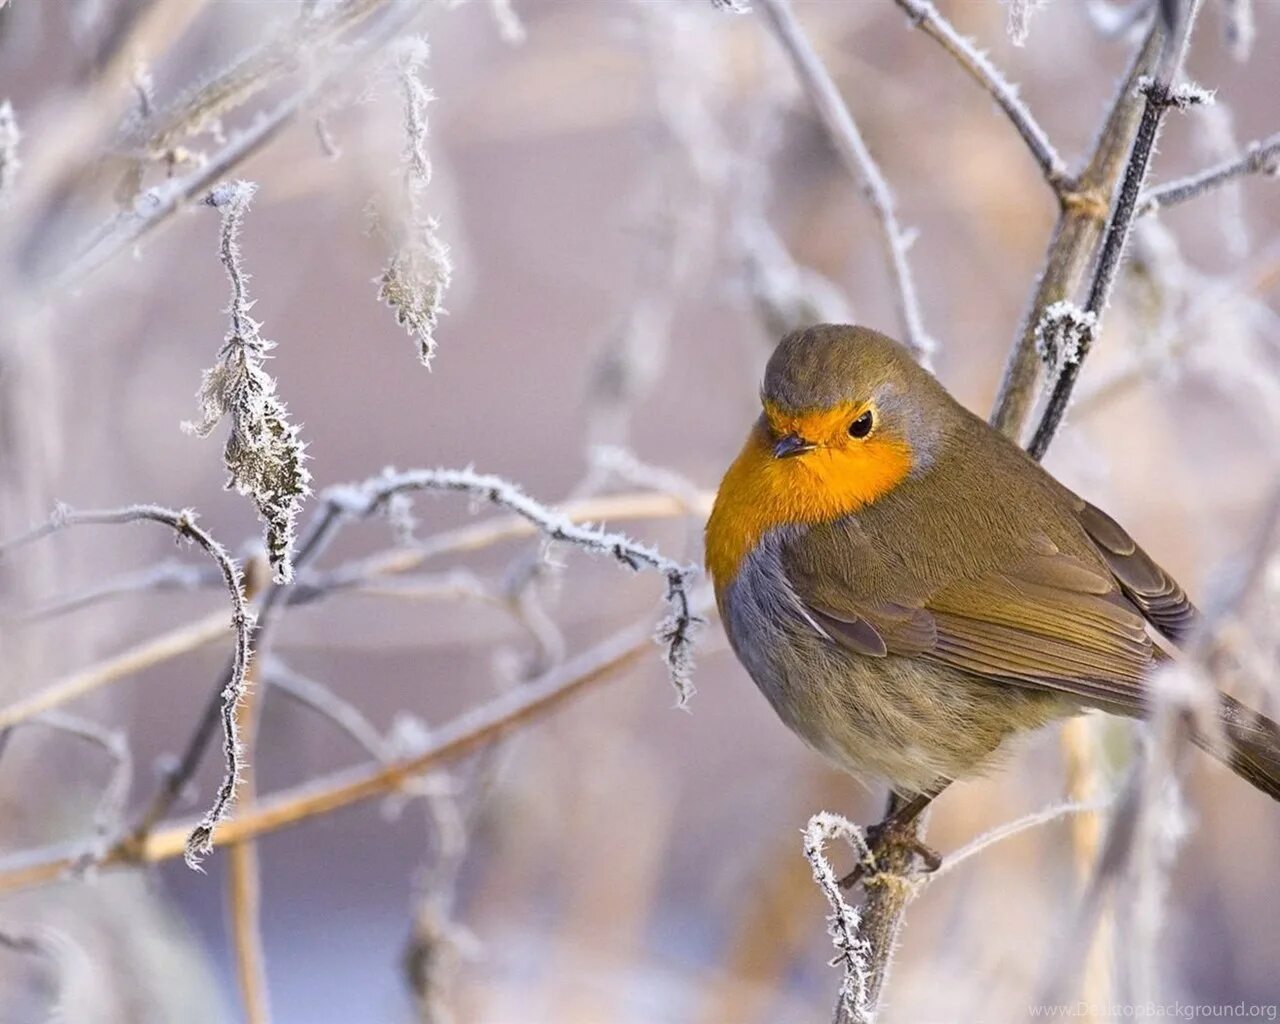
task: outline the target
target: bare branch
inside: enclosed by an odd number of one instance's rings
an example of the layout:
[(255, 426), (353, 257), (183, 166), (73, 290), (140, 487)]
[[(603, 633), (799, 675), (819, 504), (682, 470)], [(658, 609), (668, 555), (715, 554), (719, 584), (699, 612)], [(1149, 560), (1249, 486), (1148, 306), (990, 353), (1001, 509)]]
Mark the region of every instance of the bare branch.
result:
[(1274, 177), (1280, 172), (1280, 132), (1266, 138), (1249, 143), (1239, 156), (1193, 174), (1144, 191), (1139, 200), (1136, 215), (1140, 216), (1171, 207), (1196, 198), (1234, 180), (1248, 175), (1261, 174)]
[[(423, 750), (385, 765), (369, 765), (333, 773), (258, 801), (251, 809), (228, 820), (210, 838), (211, 845), (222, 845), (265, 834), (394, 790), (406, 780), (487, 745), (565, 703), (571, 697), (597, 683), (615, 676), (619, 670), (639, 661), (650, 647), (651, 631), (647, 624), (623, 630), (536, 680), (471, 709), (433, 732), (430, 744)], [(0, 893), (54, 882), (75, 864), (75, 858), (63, 847), (16, 855), (0, 865)], [(104, 866), (137, 862), (151, 863), (183, 856), (192, 824), (181, 822), (114, 846), (102, 860)], [(709, 608), (705, 602), (693, 606), (699, 615)]]
[(1015, 441), (1020, 439), (1036, 398), (1041, 363), (1036, 352), (1036, 332), (1045, 310), (1054, 303), (1071, 299), (1085, 278), (1110, 208), (1110, 199), (1126, 164), (1143, 106), (1136, 90), (1140, 79), (1152, 70), (1163, 37), (1157, 20), (1136, 53), (1115, 98), (1086, 167), (1079, 176), (1076, 189), (1063, 198), (1063, 207), (1053, 232), (1035, 290), (1010, 351), (990, 423)]
[(192, 591), (221, 584), (221, 576), (215, 568), (172, 560), (166, 560), (148, 568), (120, 575), (97, 584), (52, 598), (27, 611), (14, 616), (18, 621), (29, 622), (48, 619), (75, 612), (119, 596), (151, 591), (158, 592), (175, 590)]
[(881, 237), (895, 284), (898, 312), (905, 335), (905, 342), (917, 359), (927, 362), (935, 346), (925, 329), (907, 256), (910, 242), (898, 222), (893, 195), (860, 133), (829, 72), (804, 34), (792, 10), (789, 0), (759, 0), (760, 7), (774, 34), (790, 59), (796, 74), (814, 106), (830, 140), (848, 169), (854, 176), (881, 228)]
[(83, 525), (111, 525), (150, 521), (169, 526), (180, 538), (198, 543), (218, 565), (232, 600), (232, 627), (237, 635), (228, 678), (220, 694), (220, 718), (223, 729), (226, 774), (212, 805), (192, 833), (187, 851), (187, 862), (194, 867), (209, 848), (212, 832), (233, 799), (240, 768), (240, 748), (235, 718), (235, 710), (244, 693), (251, 646), (253, 618), (246, 601), (240, 570), (219, 542), (196, 523), (194, 513), (189, 510), (176, 511), (153, 505), (138, 505), (115, 510), (78, 512), (61, 505), (47, 522), (15, 540), (0, 546), (0, 556), (17, 546), (35, 541), (67, 527)]
[(465, 470), (438, 469), (386, 473), (353, 487), (332, 488), (325, 492), (326, 511), (337, 517), (364, 518), (376, 512), (396, 495), (420, 491), (447, 491), (464, 493), (508, 509), (534, 525), (549, 540), (569, 543), (589, 551), (608, 555), (630, 569), (650, 568), (663, 573), (667, 582), (666, 600), (671, 613), (657, 628), (657, 638), (665, 646), (665, 659), (678, 696), (679, 707), (685, 707), (693, 693), (691, 676), (693, 639), (703, 621), (692, 612), (691, 584), (698, 571), (694, 566), (683, 566), (618, 533), (610, 533), (599, 528), (579, 526), (562, 515), (528, 497), (514, 485), (498, 477)]
[[(1024, 141), (1039, 166), (1046, 181), (1056, 193), (1063, 193), (1071, 184), (1066, 166), (1046, 134), (1018, 95), (1018, 91), (973, 43), (958, 33), (929, 0), (894, 0), (915, 26), (939, 43), (992, 98), (1005, 114)], [(1025, 40), (1025, 20), (1029, 15), (1027, 0), (1020, 0), (1024, 11), (1022, 36)], [(1016, 8), (1011, 5), (1009, 18), (1012, 26)], [(1022, 45), (1015, 36), (1015, 44)]]
[(1209, 100), (1210, 96), (1196, 85), (1177, 84), (1201, 0), (1187, 0), (1184, 8), (1175, 4), (1177, 23), (1168, 27), (1168, 33), (1154, 77), (1145, 80), (1138, 86), (1144, 98), (1143, 111), (1118, 194), (1115, 199), (1083, 313), (1093, 319), (1084, 325), (1078, 343), (1076, 360), (1064, 363), (1055, 381), (1028, 450), (1038, 457), (1043, 456), (1061, 424), (1092, 341), (1097, 332), (1099, 319), (1106, 308), (1125, 252), (1140, 196), (1164, 117), (1171, 108), (1182, 110)]

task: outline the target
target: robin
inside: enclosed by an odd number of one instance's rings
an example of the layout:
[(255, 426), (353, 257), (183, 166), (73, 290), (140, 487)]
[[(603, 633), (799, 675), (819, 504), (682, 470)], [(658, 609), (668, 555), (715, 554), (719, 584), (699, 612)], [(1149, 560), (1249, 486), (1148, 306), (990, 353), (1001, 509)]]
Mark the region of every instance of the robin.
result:
[[(737, 656), (782, 720), (813, 748), (856, 777), (886, 780), (892, 795), (890, 812), (874, 834), (877, 842), (908, 825), (951, 781), (978, 775), (993, 765), (1006, 738), (1087, 709), (1140, 718), (1149, 708), (1145, 678), (1168, 655), (1152, 641), (1151, 628), (1176, 644), (1194, 629), (1200, 615), (1183, 590), (1113, 519), (1060, 484), (1023, 450), (961, 405), (896, 342), (867, 328), (821, 324), (785, 336), (769, 360), (762, 390), (763, 412), (723, 479), (706, 530), (706, 558), (726, 632)], [(1225, 695), (1220, 695), (1221, 739), (1197, 731), (1194, 740), (1271, 798), (1280, 799), (1280, 727)], [(932, 868), (938, 856), (921, 845), (916, 849)]]

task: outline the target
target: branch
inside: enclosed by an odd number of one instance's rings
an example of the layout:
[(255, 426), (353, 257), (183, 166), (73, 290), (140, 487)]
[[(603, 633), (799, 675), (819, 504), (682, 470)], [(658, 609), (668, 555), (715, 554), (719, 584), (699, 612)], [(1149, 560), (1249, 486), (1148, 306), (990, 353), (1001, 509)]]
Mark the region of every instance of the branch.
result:
[[(571, 697), (640, 660), (650, 645), (650, 629), (645, 625), (624, 630), (528, 684), (512, 690), (461, 715), (433, 733), (429, 745), (421, 751), (385, 764), (372, 764), (333, 773), (260, 800), (251, 809), (225, 822), (210, 838), (211, 845), (218, 846), (266, 834), (397, 789), (417, 775), (475, 751), (564, 704)], [(0, 893), (29, 888), (58, 880), (76, 862), (64, 845), (17, 855), (0, 864)], [(165, 861), (184, 855), (192, 822), (179, 822), (116, 845), (102, 860), (104, 866)], [(695, 612), (707, 610), (705, 604), (695, 605)]]
[(1137, 215), (1142, 216), (1192, 200), (1235, 179), (1254, 174), (1276, 176), (1280, 169), (1280, 132), (1265, 139), (1256, 140), (1247, 145), (1239, 156), (1196, 173), (1144, 191), (1139, 199)]
[(96, 690), (207, 645), (225, 634), (227, 620), (224, 612), (218, 612), (145, 641), (105, 660), (67, 676), (0, 710), (0, 731), (80, 698)]
[(943, 17), (929, 0), (894, 0), (913, 24), (933, 39), (958, 62), (965, 72), (987, 92), (1006, 115), (1025, 143), (1041, 170), (1043, 177), (1056, 194), (1062, 195), (1071, 187), (1072, 183), (1065, 164), (1046, 134), (1018, 95), (1018, 91), (972, 42), (959, 34), (947, 19)]
[(814, 106), (832, 144), (856, 180), (880, 226), (882, 239), (896, 288), (895, 297), (907, 345), (917, 359), (926, 362), (935, 346), (925, 329), (907, 256), (910, 243), (898, 222), (892, 193), (860, 133), (829, 72), (809, 42), (795, 17), (788, 0), (759, 0), (760, 6), (774, 34), (790, 59), (796, 74)]
[(195, 523), (195, 514), (188, 509), (180, 512), (152, 505), (138, 505), (117, 510), (77, 512), (61, 505), (48, 521), (19, 538), (0, 547), (0, 556), (15, 547), (40, 539), (69, 526), (86, 525), (110, 525), (149, 521), (157, 522), (172, 528), (180, 538), (197, 542), (218, 565), (232, 600), (232, 626), (236, 633), (236, 641), (227, 678), (220, 694), (220, 719), (222, 723), (227, 772), (213, 804), (194, 831), (188, 862), (195, 866), (208, 835), (225, 813), (235, 794), (236, 781), (240, 770), (240, 750), (234, 711), (245, 692), (246, 676), (250, 655), (253, 618), (246, 601), (241, 571), (219, 542)]
[[(261, 922), (261, 877), (257, 845), (251, 838), (231, 843), (228, 859), (227, 903), (237, 983), (243, 1005), (246, 1024), (269, 1024), (270, 1015)], [(261, 678), (259, 660), (250, 665), (246, 697), (237, 710), (237, 723), (244, 747), (249, 753), (240, 782), (240, 809), (248, 811), (252, 806), (256, 789), (254, 769), (256, 740), (261, 714)]]
[[(504, 516), (470, 524), (429, 537), (411, 549), (396, 549), (342, 566), (330, 572), (303, 574), (301, 581), (286, 589), (289, 606), (312, 602), (347, 588), (358, 588), (378, 577), (411, 571), (433, 557), (477, 551), (510, 540), (523, 539), (537, 534), (534, 525), (516, 516)], [(186, 624), (47, 685), (30, 697), (0, 709), (0, 730), (78, 699), (94, 691), (207, 645), (224, 634), (226, 618), (221, 612)], [(604, 519), (672, 518), (686, 515), (688, 510), (673, 497), (663, 494), (634, 493), (591, 498), (567, 503), (553, 511), (571, 521), (579, 523)], [(699, 497), (698, 509), (704, 513), (710, 508), (711, 495), (704, 491)]]
[(598, 527), (578, 526), (566, 517), (526, 496), (518, 487), (498, 477), (465, 470), (436, 469), (397, 473), (390, 470), (355, 487), (332, 488), (326, 492), (326, 511), (330, 516), (364, 518), (384, 508), (395, 496), (420, 491), (444, 491), (464, 493), (508, 509), (534, 525), (548, 540), (569, 543), (592, 552), (606, 554), (633, 571), (648, 568), (662, 573), (667, 580), (666, 598), (670, 613), (657, 628), (657, 638), (666, 648), (665, 660), (678, 695), (678, 705), (685, 708), (694, 691), (691, 678), (693, 638), (703, 621), (691, 611), (690, 587), (698, 569), (692, 566), (683, 566), (621, 534), (607, 532)]
[[(47, 294), (58, 294), (62, 289), (80, 286), (85, 278), (126, 249), (131, 248), (190, 201), (202, 195), (266, 145), (301, 112), (375, 52), (398, 36), (421, 10), (416, 4), (399, 5), (359, 42), (343, 50), (323, 68), (309, 76), (307, 82), (270, 109), (257, 115), (251, 126), (235, 136), (188, 175), (165, 182), (142, 193), (134, 202), (134, 209), (101, 225), (86, 238), (73, 257), (59, 261), (61, 267), (47, 287)], [(371, 10), (389, 0), (359, 0), (342, 8), (352, 15)], [(237, 85), (230, 71), (209, 85), (210, 95)], [(197, 106), (193, 104), (182, 118), (174, 119), (184, 132), (191, 130)], [(165, 141), (163, 133), (152, 137), (153, 145)]]
[[(1170, 25), (1155, 77), (1143, 81), (1139, 86), (1144, 102), (1143, 111), (1094, 272), (1086, 306), (1078, 319), (1083, 323), (1075, 357), (1063, 363), (1027, 451), (1035, 458), (1042, 458), (1061, 424), (1091, 344), (1097, 333), (1100, 318), (1108, 303), (1128, 241), (1139, 199), (1164, 117), (1171, 108), (1182, 109), (1207, 101), (1209, 95), (1195, 86), (1174, 84), (1180, 73), (1201, 0), (1187, 0), (1185, 8), (1176, 12), (1177, 24)], [(1055, 315), (1055, 306), (1045, 310), (1045, 318)]]
[(220, 211), (219, 256), (231, 285), (230, 326), (214, 366), (203, 372), (198, 397), (202, 414), (199, 422), (182, 424), (185, 431), (206, 438), (224, 417), (230, 420), (230, 430), (224, 449), (224, 464), (228, 474), (227, 486), (252, 500), (265, 527), (264, 541), (273, 575), (279, 583), (291, 582), (293, 574), (292, 558), (297, 518), (304, 500), (311, 492), (305, 444), (298, 437), (298, 427), (289, 421), (287, 407), (277, 393), (275, 381), (263, 366), (276, 344), (260, 335), (261, 324), (248, 314), (254, 304), (249, 298), (239, 242), (240, 229), (257, 186), (238, 180), (213, 189), (204, 202)]
[(804, 853), (811, 866), (814, 878), (832, 910), (828, 920), (830, 937), (837, 953), (831, 964), (844, 968), (835, 1017), (836, 1024), (872, 1024), (875, 1016), (875, 1003), (870, 996), (871, 989), (880, 987), (873, 979), (873, 970), (887, 966), (888, 952), (880, 960), (865, 938), (860, 936), (861, 922), (859, 913), (845, 901), (838, 879), (824, 852), (825, 843), (836, 838), (845, 840), (861, 858), (867, 851), (867, 843), (860, 829), (845, 818), (825, 811), (811, 817), (804, 833)]
[(1074, 295), (1083, 281), (1106, 222), (1111, 197), (1125, 167), (1143, 106), (1136, 91), (1140, 79), (1154, 67), (1163, 34), (1157, 19), (1139, 48), (1121, 85), (1085, 169), (1079, 174), (1076, 188), (1062, 198), (1062, 208), (1047, 249), (1042, 271), (1010, 352), (990, 423), (1014, 440), (1019, 440), (1037, 394), (1041, 368), (1037, 353), (1037, 331), (1045, 309)]

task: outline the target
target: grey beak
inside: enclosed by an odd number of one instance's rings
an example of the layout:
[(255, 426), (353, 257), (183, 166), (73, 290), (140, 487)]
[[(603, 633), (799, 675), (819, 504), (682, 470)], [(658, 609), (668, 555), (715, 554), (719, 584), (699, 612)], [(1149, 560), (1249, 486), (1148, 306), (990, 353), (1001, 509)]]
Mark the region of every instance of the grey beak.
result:
[(795, 434), (787, 434), (776, 442), (773, 449), (773, 453), (776, 458), (783, 458), (795, 456), (814, 449), (816, 446)]

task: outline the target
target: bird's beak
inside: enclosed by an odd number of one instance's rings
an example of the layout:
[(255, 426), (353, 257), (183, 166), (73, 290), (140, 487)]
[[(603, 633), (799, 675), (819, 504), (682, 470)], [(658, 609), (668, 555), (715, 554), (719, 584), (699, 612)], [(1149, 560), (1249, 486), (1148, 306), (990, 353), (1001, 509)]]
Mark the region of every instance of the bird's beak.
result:
[(793, 433), (784, 436), (775, 443), (773, 453), (776, 458), (785, 458), (795, 456), (812, 450), (817, 446), (798, 435)]

